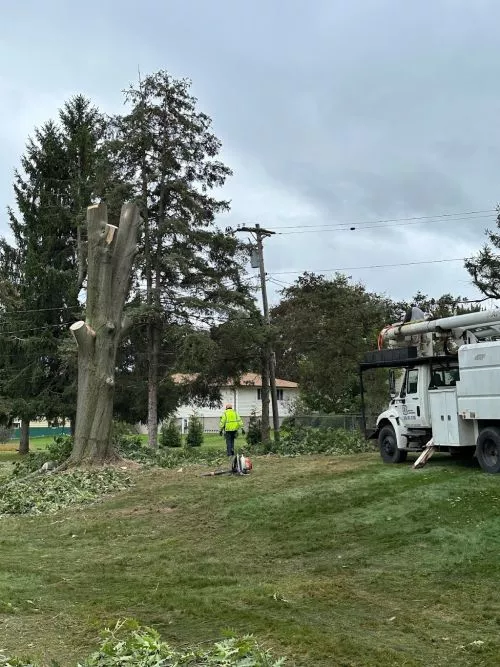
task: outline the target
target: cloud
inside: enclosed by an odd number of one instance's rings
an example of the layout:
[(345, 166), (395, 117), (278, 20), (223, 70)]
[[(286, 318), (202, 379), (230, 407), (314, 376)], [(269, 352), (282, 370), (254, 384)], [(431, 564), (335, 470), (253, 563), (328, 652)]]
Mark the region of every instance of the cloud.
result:
[[(178, 76), (190, 76), (201, 107), (214, 118), (214, 129), (223, 140), (225, 157), (236, 173), (226, 189), (234, 208), (223, 224), (252, 221), (271, 227), (320, 225), (492, 209), (500, 196), (497, 175), (500, 163), (499, 97), (495, 87), (500, 75), (497, 30), (500, 8), (496, 1), (436, 0), (431, 3), (404, 3), (399, 0), (308, 0), (233, 2), (229, 0), (172, 0), (168, 2), (123, 0), (118, 11), (115, 4), (90, 0), (82, 6), (55, 0), (27, 1), (9, 8), (0, 48), (2, 60), (13, 64), (0, 82), (4, 110), (0, 118), (0, 136), (4, 149), (0, 163), (0, 198), (9, 202), (11, 174), (32, 127), (53, 116), (66, 97), (78, 91), (87, 94), (106, 111), (121, 110), (121, 90), (136, 78), (138, 65), (144, 73), (165, 67)], [(277, 235), (265, 243), (268, 272), (407, 262), (400, 268), (349, 270), (371, 288), (404, 299), (419, 289), (434, 294), (450, 291), (475, 294), (460, 262), (416, 266), (409, 261), (465, 256), (483, 243), (483, 227), (494, 225), (494, 216), (470, 218), (359, 230)]]

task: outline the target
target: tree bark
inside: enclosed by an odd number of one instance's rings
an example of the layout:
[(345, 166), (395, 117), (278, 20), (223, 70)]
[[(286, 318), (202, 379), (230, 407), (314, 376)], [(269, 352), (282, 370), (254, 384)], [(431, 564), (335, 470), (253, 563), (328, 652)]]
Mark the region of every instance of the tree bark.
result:
[(132, 263), (137, 249), (137, 234), (140, 218), (136, 204), (127, 204), (122, 207), (119, 227), (107, 224), (107, 207), (103, 203), (87, 208), (88, 242), (87, 297), (86, 320), (74, 323), (70, 328), (78, 345), (78, 392), (74, 447), (69, 461), (69, 465), (90, 464), (101, 464), (116, 458), (111, 442), (116, 356), (118, 346), (127, 325), (123, 319), (123, 310), (130, 284)]
[(269, 405), (270, 398), (269, 375), (269, 364), (267, 354), (263, 354), (261, 361), (261, 366), (262, 370), (261, 375), (262, 379), (261, 396), (262, 409), (261, 426), (261, 436), (263, 442), (268, 442), (270, 439), (270, 428)]
[(148, 329), (148, 436), (149, 446), (153, 449), (158, 449), (158, 384), (160, 339), (158, 327), (154, 322), (150, 322)]
[(21, 455), (25, 455), (29, 453), (29, 425), (30, 421), (29, 418), (22, 418), (21, 421), (20, 431), (19, 454)]

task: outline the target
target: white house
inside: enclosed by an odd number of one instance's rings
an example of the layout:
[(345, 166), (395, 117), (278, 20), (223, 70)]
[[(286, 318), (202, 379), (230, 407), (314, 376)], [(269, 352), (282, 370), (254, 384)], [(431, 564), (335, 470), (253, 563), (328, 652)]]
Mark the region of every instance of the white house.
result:
[[(248, 373), (240, 377), (239, 384), (231, 383), (221, 387), (221, 404), (218, 408), (202, 407), (191, 404), (180, 405), (175, 415), (180, 421), (183, 430), (190, 416), (196, 414), (203, 422), (205, 432), (215, 432), (219, 430), (219, 419), (223, 408), (226, 403), (231, 403), (247, 425), (253, 410), (259, 417), (261, 413), (261, 401), (262, 379), (260, 375)], [(299, 394), (298, 383), (276, 378), (279, 418), (283, 418), (290, 415)], [(190, 381), (194, 377), (187, 375), (177, 374), (172, 377), (179, 384)], [(272, 405), (270, 400), (269, 409), (272, 418)]]

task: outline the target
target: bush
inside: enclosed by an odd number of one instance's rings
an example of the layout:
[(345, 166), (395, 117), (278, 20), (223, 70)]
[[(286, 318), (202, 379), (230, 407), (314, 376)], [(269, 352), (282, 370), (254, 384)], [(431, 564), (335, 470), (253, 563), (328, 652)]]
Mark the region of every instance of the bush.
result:
[(375, 450), (371, 441), (366, 440), (360, 432), (341, 429), (317, 429), (310, 427), (284, 425), (280, 432), (280, 443), (272, 442), (262, 444), (258, 448), (258, 453), (273, 453), (290, 456), (313, 454), (338, 455), (366, 452)]
[(182, 447), (182, 439), (181, 434), (175, 419), (172, 418), (167, 421), (163, 423), (160, 432), (159, 442), (159, 446), (164, 448), (167, 447)]
[[(81, 662), (77, 667), (115, 667), (119, 665), (155, 666), (202, 667), (207, 666), (218, 667), (279, 667), (285, 664), (284, 658), (275, 660), (269, 651), (262, 649), (251, 635), (227, 638), (204, 648), (194, 647), (175, 649), (162, 640), (158, 632), (150, 627), (141, 627), (134, 621), (119, 621), (114, 628), (105, 630), (98, 650)], [(0, 665), (7, 667), (40, 667), (34, 661), (11, 658), (5, 663), (0, 654)]]
[(201, 421), (197, 416), (193, 415), (189, 420), (188, 431), (187, 435), (186, 442), (187, 447), (200, 447), (203, 443), (204, 440), (203, 425)]
[(262, 441), (262, 436), (261, 429), (262, 423), (260, 418), (258, 418), (255, 411), (252, 411), (246, 436), (246, 441), (248, 445), (253, 447), (260, 444)]

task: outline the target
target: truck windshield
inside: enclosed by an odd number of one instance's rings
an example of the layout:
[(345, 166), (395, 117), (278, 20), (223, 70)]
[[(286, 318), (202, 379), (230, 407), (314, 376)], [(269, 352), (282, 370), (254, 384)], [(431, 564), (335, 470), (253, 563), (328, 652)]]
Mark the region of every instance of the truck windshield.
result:
[(455, 386), (457, 381), (459, 380), (459, 371), (458, 367), (455, 368), (431, 367), (431, 378), (429, 388), (448, 387)]

